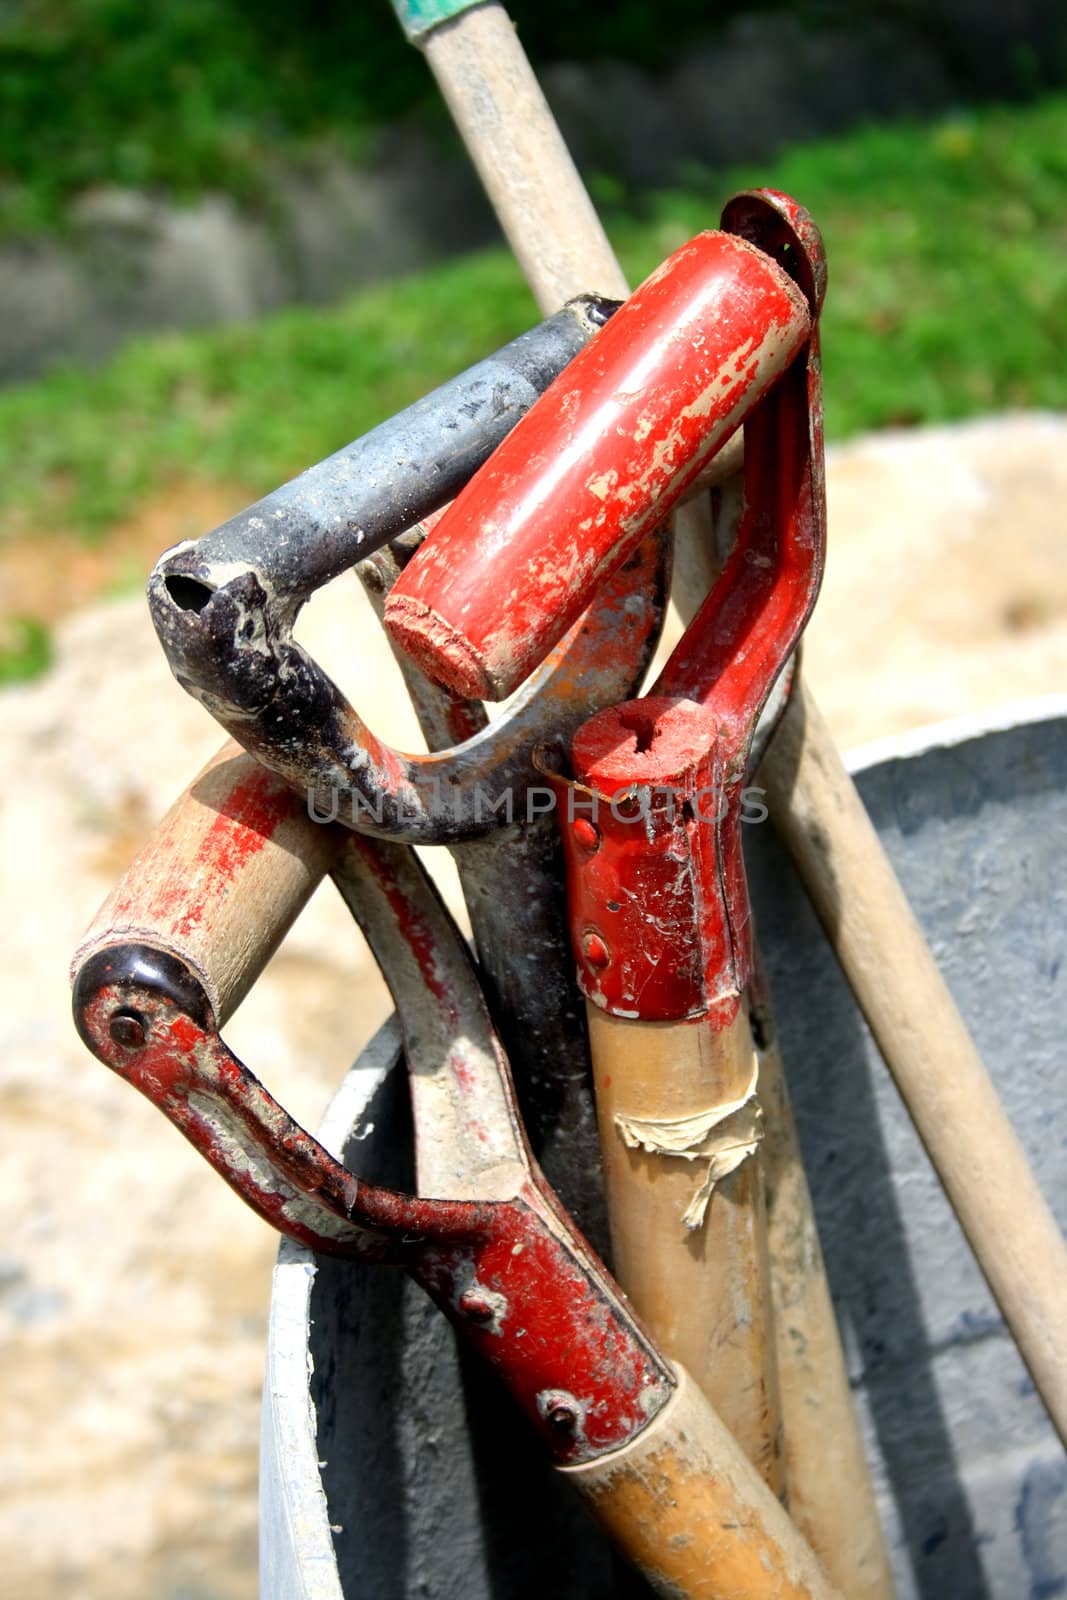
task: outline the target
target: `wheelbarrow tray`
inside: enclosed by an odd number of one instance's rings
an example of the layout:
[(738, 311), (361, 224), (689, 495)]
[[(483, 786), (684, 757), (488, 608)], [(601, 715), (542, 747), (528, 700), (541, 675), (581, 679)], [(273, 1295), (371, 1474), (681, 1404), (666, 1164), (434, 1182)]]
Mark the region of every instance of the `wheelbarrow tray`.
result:
[[(1021, 1594), (1055, 1594), (1067, 1583), (1067, 1465), (1027, 1375), (791, 868), (767, 826), (748, 826), (745, 844), (757, 925), (769, 976), (819, 1228), (901, 1599), (1014, 1600)], [(504, 1397), (457, 1353), (450, 1327), (402, 1274), (328, 1260), (283, 1242), (272, 1293), (261, 1451), (261, 1593), (265, 1600), (503, 1600), (549, 1593), (561, 1600), (607, 1600), (620, 1592), (620, 1574), (602, 1539), (544, 1464)], [(1067, 698), (1028, 704), (994, 721), (953, 723), (865, 748), (851, 763), (860, 791), (1061, 1226), (1067, 1225), (1067, 1113), (1060, 1078), (1067, 1009)], [(319, 1137), (366, 1177), (411, 1184), (394, 1152), (409, 1150), (398, 1032), (390, 1021), (366, 1048), (327, 1111)]]

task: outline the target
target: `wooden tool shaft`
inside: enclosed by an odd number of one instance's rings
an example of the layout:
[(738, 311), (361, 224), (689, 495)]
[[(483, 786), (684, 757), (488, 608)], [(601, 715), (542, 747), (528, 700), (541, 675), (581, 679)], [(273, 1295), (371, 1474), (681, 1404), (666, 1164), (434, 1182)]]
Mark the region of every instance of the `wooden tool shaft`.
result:
[(230, 742), (225, 745), (177, 800), (100, 909), (74, 957), (74, 970), (102, 946), (142, 943), (171, 952), (189, 966), (201, 982), (220, 1028), (243, 998), (338, 855), (341, 835), (309, 818), (305, 799)]
[(631, 1445), (589, 1464), (561, 1470), (593, 1513), (658, 1594), (676, 1600), (831, 1600), (837, 1593), (788, 1516), (690, 1376), (679, 1369), (679, 1386), (669, 1403)]
[(767, 1005), (761, 1001), (760, 1018), (763, 1040), (759, 1055), (759, 1082), (765, 1129), (760, 1158), (763, 1169), (785, 1469), (790, 1515), (815, 1552), (831, 1580), (852, 1600), (893, 1600), (893, 1583), (849, 1383), (848, 1374), (826, 1275), (781, 1056)]
[(463, 14), (430, 32), (422, 42), (423, 51), (514, 253), (542, 310), (552, 311), (593, 283), (596, 293), (623, 299), (628, 291), (622, 272), (505, 9), (490, 3)]
[(800, 682), (761, 770), (771, 816), (788, 847), (833, 948), (912, 1117), (964, 1231), (1061, 1438), (1067, 1441), (1067, 1362), (1063, 1343), (1067, 1326), (1067, 1247), (858, 795), (809, 692)]
[[(702, 1021), (678, 1024), (620, 1020), (589, 1004), (587, 1011), (615, 1272), (638, 1311), (667, 1352), (687, 1368), (739, 1444), (777, 1494), (783, 1491), (779, 1408), (762, 1180), (758, 1159), (747, 1153), (700, 1204), (714, 1158), (729, 1166), (728, 1151), (754, 1147), (754, 1055), (745, 1015), (718, 1033)], [(731, 1106), (739, 1108), (715, 1124), (715, 1113)]]

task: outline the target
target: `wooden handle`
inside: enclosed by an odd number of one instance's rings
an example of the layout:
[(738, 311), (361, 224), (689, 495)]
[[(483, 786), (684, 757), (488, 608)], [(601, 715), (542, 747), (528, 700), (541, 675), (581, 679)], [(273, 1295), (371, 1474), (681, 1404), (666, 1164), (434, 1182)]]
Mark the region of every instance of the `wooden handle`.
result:
[(560, 1469), (610, 1536), (660, 1595), (678, 1600), (832, 1600), (837, 1594), (791, 1520), (688, 1374), (678, 1369), (679, 1388), (646, 1430), (622, 1450), (588, 1464)]
[[(677, 1024), (621, 1020), (589, 1004), (587, 1011), (615, 1275), (664, 1349), (687, 1368), (739, 1444), (777, 1494), (784, 1492), (780, 1419), (761, 1167), (751, 1153), (717, 1183), (703, 1211), (699, 1202), (714, 1159), (724, 1168), (760, 1137), (754, 1122), (754, 1054), (746, 1016), (717, 1034), (703, 1021)], [(715, 1125), (715, 1112), (729, 1106), (738, 1108)]]
[(812, 697), (798, 680), (788, 711), (761, 767), (771, 816), (787, 845), (834, 950), (1060, 1437), (1067, 1442), (1067, 1248), (859, 797)]
[(75, 971), (98, 948), (125, 943), (143, 943), (172, 952), (192, 968), (205, 989), (219, 1028), (234, 1011), (337, 856), (341, 841), (340, 833), (311, 821), (304, 799), (232, 743), (226, 744), (178, 799), (101, 908), (73, 958)]
[(893, 1600), (894, 1586), (851, 1393), (847, 1370), (827, 1280), (782, 1061), (768, 1004), (760, 993), (760, 1096), (766, 1122), (761, 1154), (766, 1196), (768, 1243), (789, 1513), (835, 1585), (851, 1600)]
[(508, 16), (502, 5), (488, 4), (468, 11), (428, 33), (421, 42), (424, 53), (510, 244), (542, 311), (551, 312), (575, 295), (587, 291), (619, 299), (627, 295), (626, 281)]
[[(623, 299), (629, 292), (626, 280), (504, 6), (490, 3), (463, 12), (421, 36), (418, 40), (512, 249), (540, 308), (549, 313), (576, 294), (592, 292)], [(688, 495), (689, 500), (739, 473), (743, 463), (743, 438), (739, 430), (711, 460)], [(685, 546), (694, 547), (705, 524), (698, 509), (682, 505), (673, 516)], [(698, 604), (708, 586), (702, 571), (696, 585)], [(697, 609), (681, 604), (683, 615)]]

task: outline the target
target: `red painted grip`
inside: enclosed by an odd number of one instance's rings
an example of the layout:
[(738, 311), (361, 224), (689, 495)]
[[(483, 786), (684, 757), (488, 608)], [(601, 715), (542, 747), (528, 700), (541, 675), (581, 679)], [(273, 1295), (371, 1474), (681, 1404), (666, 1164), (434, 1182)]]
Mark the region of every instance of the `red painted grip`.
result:
[(769, 257), (733, 234), (709, 232), (697, 236), (665, 261), (567, 367), (459, 495), (390, 593), (385, 615), (391, 634), (431, 677), (464, 697), (497, 700), (509, 694), (534, 670), (588, 604), (595, 589), (667, 512), (802, 347), (811, 329), (808, 308), (797, 286)]

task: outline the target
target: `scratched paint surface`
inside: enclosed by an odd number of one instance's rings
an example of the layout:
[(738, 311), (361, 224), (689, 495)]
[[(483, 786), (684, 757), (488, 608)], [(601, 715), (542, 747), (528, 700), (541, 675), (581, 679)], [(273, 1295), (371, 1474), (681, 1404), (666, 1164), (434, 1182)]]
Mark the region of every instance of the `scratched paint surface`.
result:
[(436, 680), (465, 695), (498, 700), (517, 688), (586, 605), (597, 585), (671, 508), (697, 473), (794, 357), (809, 333), (808, 309), (794, 282), (773, 261), (746, 242), (722, 232), (701, 234), (666, 260), (558, 378), (460, 494), (403, 575), (386, 603), (386, 622), (397, 639)]
[(509, 792), (520, 802), (531, 777), (529, 751), (539, 738), (630, 692), (654, 648), (665, 604), (668, 558), (663, 541), (652, 534), (635, 554), (636, 568), (614, 589), (601, 593), (503, 725), (473, 734), (459, 750), (419, 758), (397, 750), (371, 730), (321, 666), (292, 636), (296, 617), (309, 594), (443, 505), (567, 362), (615, 311), (616, 303), (585, 295), (516, 341), (206, 535), (174, 547), (159, 560), (149, 582), (149, 606), (164, 652), (178, 682), (251, 754), (301, 792), (314, 797), (318, 815), (404, 842), (453, 842), (505, 824), (494, 803)]
[[(571, 743), (573, 782), (556, 779), (571, 906), (572, 938), (581, 984), (589, 1000), (618, 1016), (660, 1021), (704, 1015), (719, 1029), (734, 1020), (751, 968), (751, 923), (741, 846), (745, 783), (755, 722), (814, 605), (821, 580), (825, 540), (820, 374), (817, 329), (812, 330), (805, 352), (757, 406), (746, 426), (745, 508), (731, 558), (647, 697), (601, 712), (581, 726)], [(749, 196), (751, 226), (772, 235), (783, 223), (798, 245), (797, 271), (814, 295), (823, 276), (821, 247), (810, 220), (788, 198)], [(576, 811), (597, 808), (596, 825), (578, 825)]]
[[(372, 731), (325, 671), (292, 637), (293, 615), (275, 607), (271, 593), (250, 569), (216, 592), (200, 611), (180, 609), (159, 573), (150, 583), (150, 603), (171, 667), (179, 681), (245, 749), (301, 793), (313, 796), (317, 815), (375, 835), (415, 843), (445, 843), (476, 836), (509, 820), (497, 803), (509, 793), (520, 811), (533, 775), (529, 752), (540, 739), (573, 728), (591, 709), (612, 704), (632, 690), (654, 650), (666, 601), (667, 555), (662, 538), (653, 530), (599, 593), (506, 716), (460, 745), (430, 755), (412, 755), (395, 749)], [(244, 630), (251, 614), (263, 621), (266, 649), (251, 649)]]
[[(359, 1181), (293, 1120), (219, 1037), (206, 1003), (172, 957), (158, 982), (146, 973), (146, 960), (127, 943), (97, 948), (78, 973), (74, 1013), (93, 1052), (153, 1102), (254, 1211), (285, 1235), (324, 1254), (404, 1264), (495, 1369), (559, 1462), (585, 1461), (625, 1444), (664, 1406), (672, 1386), (671, 1373), (531, 1163), (515, 1110), (510, 1080), (462, 942), (409, 850), (353, 836), (337, 880), (395, 987), (413, 1079), (416, 1120), (433, 1155), (418, 1164), (436, 1199), (411, 1196)], [(238, 894), (244, 832), (238, 818), (222, 814), (197, 840), (196, 851), (228, 893)], [(135, 1019), (139, 1035), (132, 1040), (111, 1036), (116, 1014)], [(165, 927), (182, 918), (173, 895), (164, 909)], [(245, 793), (241, 815), (255, 807)]]
[[(214, 1034), (183, 1015), (171, 1015), (145, 990), (104, 986), (89, 1000), (87, 1025), (102, 1058), (157, 1105), (245, 1202), (278, 1231), (325, 1254), (368, 1259), (384, 1256), (405, 1265), (499, 1374), (559, 1461), (589, 1460), (636, 1435), (666, 1401), (672, 1384), (665, 1363), (620, 1304), (616, 1290), (538, 1180), (528, 1181), (520, 1162), (514, 1199), (485, 1203), (415, 1199), (360, 1183), (292, 1120)], [(107, 1038), (107, 1018), (134, 1005), (150, 1022), (150, 1043), (144, 1051), (125, 1052)], [(560, 1398), (563, 1422), (546, 1404), (546, 1395)], [(471, 1314), (463, 1295), (478, 1289)], [(491, 1317), (477, 1315), (487, 1297)]]
[(225, 796), (225, 809), (212, 815), (189, 867), (190, 877), (184, 884), (146, 874), (116, 899), (112, 913), (116, 921), (126, 918), (133, 911), (153, 921), (169, 922), (175, 934), (186, 936), (210, 915), (212, 905), (226, 895), (233, 877), (270, 843), (280, 825), (294, 814), (293, 797), (283, 784), (264, 782), (260, 774), (240, 780)]

